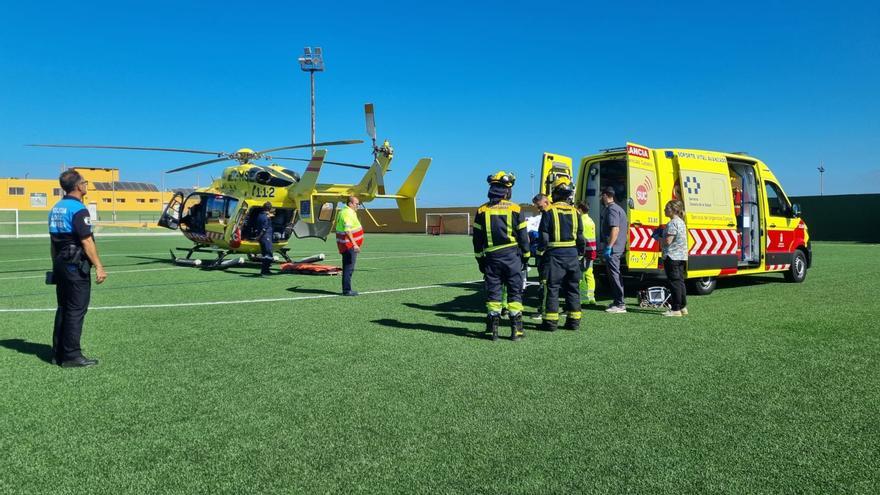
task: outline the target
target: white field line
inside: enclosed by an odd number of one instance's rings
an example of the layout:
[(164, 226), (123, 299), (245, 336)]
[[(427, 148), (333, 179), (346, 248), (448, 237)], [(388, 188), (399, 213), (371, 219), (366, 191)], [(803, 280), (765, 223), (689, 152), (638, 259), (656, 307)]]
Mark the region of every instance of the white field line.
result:
[[(167, 250), (162, 252), (148, 253), (128, 253), (100, 254), (100, 258), (113, 257), (123, 257), (132, 256), (130, 257), (156, 255), (167, 254)], [(48, 247), (47, 250), (47, 256), (42, 257), (38, 258), (18, 259), (10, 260), (0, 260), (0, 263), (15, 263), (19, 262), (40, 261), (50, 261), (50, 257), (48, 255)]]
[[(162, 232), (153, 233), (145, 232), (119, 233), (99, 232), (99, 238), (110, 237), (138, 237), (136, 236), (147, 237), (176, 236), (180, 234), (173, 232), (166, 233)], [(49, 237), (49, 233), (43, 233), (41, 234), (21, 234), (17, 236), (13, 234), (6, 234), (0, 235), (0, 239), (6, 239), (45, 238)]]
[[(169, 251), (162, 252), (140, 253), (124, 253), (100, 254), (100, 258), (115, 257), (130, 257), (145, 256), (166, 255)], [(461, 253), (431, 253), (409, 252), (401, 252), (401, 254), (410, 255), (401, 257), (442, 256), (472, 256), (471, 254)], [(0, 260), (0, 263), (12, 263), (36, 261), (50, 261), (48, 256), (45, 257), (24, 259)], [(303, 253), (288, 253), (293, 259), (302, 258), (311, 255)], [(372, 258), (358, 258), (361, 259), (374, 259)], [(331, 259), (330, 256), (325, 259)], [(336, 259), (342, 259), (337, 256)]]
[[(433, 256), (468, 256), (470, 255), (454, 254), (430, 253), (422, 253), (405, 256), (369, 257), (359, 258), (358, 261), (385, 260), (390, 259), (417, 258)], [(188, 267), (173, 266), (169, 267), (142, 269), (107, 271), (108, 275), (113, 275), (126, 273), (137, 273), (161, 271), (172, 270), (183, 268), (192, 268)], [(41, 275), (16, 276), (8, 277), (0, 277), (0, 281), (7, 280), (38, 279), (44, 279), (46, 275)], [(329, 257), (322, 261), (338, 261), (342, 258), (334, 257)], [(39, 260), (44, 260), (44, 257)], [(230, 268), (236, 268), (234, 266)]]
[[(235, 304), (235, 305), (255, 303), (269, 303), (331, 298), (344, 297), (340, 294), (317, 295), (277, 298), (267, 298), (244, 300), (210, 301), (206, 302), (130, 305), (88, 307), (90, 311), (101, 310), (150, 309), (228, 305)], [(440, 284), (359, 292), (361, 296), (366, 295), (423, 290), (448, 287), (448, 285)], [(30, 308), (26, 309), (0, 309), (0, 313), (21, 313), (54, 312), (57, 308)], [(482, 280), (458, 282), (460, 284), (471, 284), (482, 282)]]

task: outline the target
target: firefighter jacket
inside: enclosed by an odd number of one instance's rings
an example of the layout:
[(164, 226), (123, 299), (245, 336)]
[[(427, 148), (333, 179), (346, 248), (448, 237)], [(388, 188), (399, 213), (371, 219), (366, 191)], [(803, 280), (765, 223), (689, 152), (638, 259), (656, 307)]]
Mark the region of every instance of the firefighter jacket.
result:
[(521, 250), (521, 256), (530, 257), (529, 242), (525, 220), (523, 219), (519, 205), (505, 200), (490, 202), (481, 205), (477, 212), (473, 223), (473, 245), (475, 256), (479, 258), (487, 254), (510, 248), (515, 248)]
[(582, 256), (586, 248), (586, 243), (583, 233), (583, 227), (578, 210), (565, 202), (558, 202), (553, 204), (543, 213), (539, 227), (538, 252), (541, 255), (547, 254), (551, 251), (556, 251), (560, 254)]

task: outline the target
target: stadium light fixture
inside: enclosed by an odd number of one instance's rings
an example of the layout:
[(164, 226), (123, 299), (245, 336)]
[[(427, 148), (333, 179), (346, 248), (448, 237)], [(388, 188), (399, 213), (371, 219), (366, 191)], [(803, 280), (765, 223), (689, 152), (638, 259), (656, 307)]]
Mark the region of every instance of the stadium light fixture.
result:
[(304, 47), (304, 54), (298, 59), (302, 71), (309, 73), (310, 79), (311, 113), (311, 148), (313, 155), (315, 151), (316, 133), (315, 89), (315, 72), (323, 72), (325, 68), (323, 58), (323, 52), (321, 47), (315, 47), (313, 51), (311, 47)]

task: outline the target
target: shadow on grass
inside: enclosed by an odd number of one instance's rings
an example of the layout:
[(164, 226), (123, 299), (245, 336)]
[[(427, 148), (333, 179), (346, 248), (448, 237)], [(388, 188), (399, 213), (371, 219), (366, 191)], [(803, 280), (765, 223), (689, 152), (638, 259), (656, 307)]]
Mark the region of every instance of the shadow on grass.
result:
[(469, 338), (485, 339), (483, 332), (472, 331), (466, 328), (459, 328), (420, 323), (409, 323), (394, 319), (384, 318), (385, 319), (372, 320), (372, 323), (378, 324), (387, 327), (400, 329), (425, 331)]
[(333, 291), (322, 289), (302, 288), (298, 286), (287, 288), (286, 290), (293, 293), (302, 294), (319, 294), (336, 295), (340, 295), (340, 291)]
[(52, 350), (51, 346), (44, 344), (30, 342), (20, 339), (5, 339), (0, 341), (0, 347), (2, 347), (13, 350), (23, 354), (30, 354), (47, 363), (50, 363), (52, 358)]

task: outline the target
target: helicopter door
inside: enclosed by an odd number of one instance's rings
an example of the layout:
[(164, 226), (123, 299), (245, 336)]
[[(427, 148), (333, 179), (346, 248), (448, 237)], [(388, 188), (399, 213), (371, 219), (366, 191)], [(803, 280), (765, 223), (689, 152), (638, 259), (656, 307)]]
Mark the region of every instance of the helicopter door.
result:
[(297, 218), (293, 228), (294, 235), (298, 238), (319, 238), (326, 241), (334, 226), (334, 222), (336, 218), (337, 202), (329, 202), (323, 204), (318, 211), (318, 217), (314, 223), (309, 223), (302, 220), (301, 215)]
[(170, 201), (166, 205), (158, 221), (159, 226), (172, 230), (176, 230), (179, 228), (180, 220), (181, 206), (183, 202), (183, 194), (178, 192), (174, 194)]
[[(238, 201), (230, 197), (227, 204), (228, 212), (228, 220), (227, 227), (224, 233), (224, 237), (231, 248), (236, 249), (241, 246), (242, 234), (242, 229), (244, 225), (249, 207), (247, 201)], [(237, 208), (235, 203), (238, 203)]]

